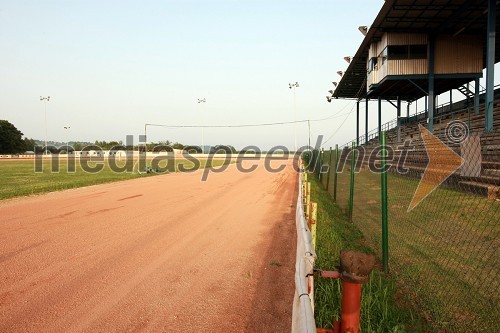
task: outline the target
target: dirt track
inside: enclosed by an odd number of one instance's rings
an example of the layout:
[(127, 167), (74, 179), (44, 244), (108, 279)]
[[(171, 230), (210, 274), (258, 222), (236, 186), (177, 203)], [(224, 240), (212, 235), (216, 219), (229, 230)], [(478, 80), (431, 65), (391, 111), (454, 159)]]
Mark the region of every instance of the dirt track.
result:
[(210, 174), (207, 182), (200, 182), (201, 173), (166, 175), (102, 185), (0, 202), (0, 332), (261, 332), (290, 332), (294, 283), (295, 232), (294, 223), (297, 178), (289, 160), (287, 169), (279, 173), (266, 172), (261, 163), (255, 172), (243, 174), (233, 165), (223, 174)]

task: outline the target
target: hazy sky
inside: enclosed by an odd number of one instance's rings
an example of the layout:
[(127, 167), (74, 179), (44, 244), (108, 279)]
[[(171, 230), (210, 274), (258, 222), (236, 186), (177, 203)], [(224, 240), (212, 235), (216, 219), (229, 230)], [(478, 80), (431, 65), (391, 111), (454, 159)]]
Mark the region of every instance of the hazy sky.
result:
[[(323, 134), (327, 138), (335, 134), (326, 145), (343, 144), (355, 137), (355, 114), (353, 102), (340, 101), (326, 102), (325, 96), (339, 78), (336, 72), (348, 68), (342, 57), (354, 54), (363, 38), (357, 27), (371, 24), (384, 1), (365, 0), (353, 2), (334, 0), (327, 1), (309, 0), (213, 0), (127, 1), (122, 0), (48, 1), (0, 0), (0, 119), (9, 120), (29, 138), (45, 139), (44, 106), (38, 97), (50, 95), (51, 99), (47, 106), (48, 139), (58, 141), (126, 140), (124, 136), (144, 134), (144, 123), (176, 125), (215, 125), (264, 123), (294, 120), (293, 91), (288, 88), (288, 83), (298, 81), (300, 86), (296, 91), (297, 119), (316, 119), (335, 116), (328, 120), (311, 123), (312, 136)], [(280, 144), (294, 147), (294, 125), (236, 129), (204, 129), (205, 144), (232, 144), (240, 148), (244, 145), (256, 144), (264, 148)], [(148, 128), (148, 141), (168, 140), (191, 144), (201, 144), (201, 129)], [(307, 142), (307, 124), (298, 124), (297, 129), (299, 145)], [(396, 116), (394, 107), (385, 107), (383, 120), (388, 121)], [(370, 130), (376, 126), (376, 111), (374, 102)], [(197, 98), (206, 98), (207, 103), (197, 104)]]

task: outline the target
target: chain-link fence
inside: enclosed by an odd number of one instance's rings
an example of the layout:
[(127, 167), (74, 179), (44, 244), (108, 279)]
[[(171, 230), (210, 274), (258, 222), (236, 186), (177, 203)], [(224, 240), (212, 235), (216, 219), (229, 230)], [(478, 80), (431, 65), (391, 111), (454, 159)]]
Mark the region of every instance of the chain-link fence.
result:
[[(360, 229), (383, 263), (383, 197), (387, 197), (389, 270), (408, 298), (429, 322), (433, 331), (458, 332), (500, 332), (500, 260), (498, 255), (500, 242), (500, 132), (500, 118), (497, 109), (494, 122), (496, 130), (487, 133), (482, 131), (484, 124), (484, 111), (475, 116), (465, 109), (442, 115), (436, 119), (432, 134), (426, 130), (427, 125), (424, 121), (405, 124), (384, 133), (387, 141), (387, 150), (382, 150), (378, 137), (355, 149), (348, 146), (316, 153), (323, 163), (322, 183), (346, 214), (352, 213), (352, 220)], [(387, 192), (382, 191), (382, 151), (387, 152)], [(351, 165), (353, 154), (356, 162), (353, 174)]]

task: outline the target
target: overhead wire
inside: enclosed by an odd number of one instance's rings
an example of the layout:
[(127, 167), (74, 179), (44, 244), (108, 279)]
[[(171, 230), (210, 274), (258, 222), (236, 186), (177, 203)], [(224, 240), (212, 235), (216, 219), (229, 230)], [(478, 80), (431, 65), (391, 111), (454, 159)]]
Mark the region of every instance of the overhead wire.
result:
[(346, 106), (342, 107), (337, 113), (330, 116), (324, 118), (314, 119), (305, 119), (292, 121), (288, 121), (265, 123), (246, 124), (224, 125), (175, 125), (163, 124), (147, 123), (144, 125), (154, 127), (177, 128), (233, 128), (252, 127), (271, 126), (292, 124), (297, 123), (318, 122), (336, 118), (343, 116), (347, 114), (337, 114), (344, 110)]
[(349, 117), (349, 116), (354, 110), (354, 105), (353, 105), (350, 111), (346, 115), (346, 116), (339, 126), (336, 129), (323, 143), (322, 141), (321, 147), (322, 147), (334, 137), (343, 126)]
[[(334, 137), (343, 126), (347, 120), (350, 114), (354, 111), (354, 105), (355, 107), (354, 103), (351, 109), (346, 115), (346, 116), (340, 125), (335, 130), (332, 135), (329, 136), (328, 139), (323, 142), (322, 141), (321, 147), (322, 147)], [(363, 87), (367, 80), (366, 76), (363, 82), (360, 87), (360, 88), (356, 94), (356, 100), (360, 101), (359, 100)]]
[[(284, 125), (299, 123), (319, 122), (341, 117), (345, 116), (345, 117), (338, 127), (335, 130), (321, 145), (322, 147), (334, 137), (338, 133), (354, 110), (355, 103), (354, 103), (348, 113), (339, 114), (351, 104), (345, 104), (339, 111), (332, 115), (327, 117), (316, 119), (306, 119), (290, 121), (273, 122), (267, 123), (244, 124), (222, 125), (172, 125), (164, 124), (146, 123), (145, 126), (159, 127), (170, 128), (233, 128), (256, 127)], [(359, 100), (363, 86), (366, 81), (366, 76), (364, 81), (356, 95), (356, 99)]]

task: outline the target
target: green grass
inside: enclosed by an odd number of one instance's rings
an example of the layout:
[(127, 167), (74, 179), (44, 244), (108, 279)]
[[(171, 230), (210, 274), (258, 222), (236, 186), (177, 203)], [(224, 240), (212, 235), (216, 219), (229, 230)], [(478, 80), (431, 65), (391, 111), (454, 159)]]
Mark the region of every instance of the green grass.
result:
[[(89, 173), (84, 171), (77, 161), (76, 165), (75, 172), (68, 172), (68, 167), (67, 160), (60, 160), (59, 172), (51, 172), (51, 164), (50, 160), (43, 161), (43, 172), (39, 173), (35, 172), (35, 165), (33, 160), (12, 160), (0, 161), (0, 199), (4, 199), (43, 193), (104, 183), (151, 176), (156, 173), (145, 173), (139, 174), (137, 171), (137, 165), (131, 165), (132, 172), (116, 172), (112, 171), (107, 163), (105, 163), (102, 171), (95, 173)], [(174, 172), (178, 171), (180, 163), (184, 164), (184, 168), (193, 168), (193, 162), (179, 159), (175, 159), (175, 165), (171, 164), (167, 167), (166, 162), (160, 163), (159, 166), (169, 170), (169, 172)], [(222, 165), (223, 160), (212, 160), (211, 166), (216, 167)], [(207, 160), (201, 160), (200, 168), (204, 168)], [(96, 163), (89, 163), (90, 167), (95, 167)], [(125, 164), (118, 163), (119, 166), (125, 166)]]
[[(446, 332), (492, 332), (500, 330), (498, 323), (500, 303), (498, 296), (500, 292), (500, 263), (498, 259), (498, 242), (500, 234), (500, 202), (454, 189), (440, 186), (413, 210), (408, 213), (407, 209), (420, 180), (388, 173), (389, 259), (391, 273), (397, 286), (428, 321), (433, 331)], [(355, 175), (353, 222), (362, 232), (368, 245), (374, 249), (379, 259), (381, 254), (381, 206), (380, 175), (365, 170)], [(349, 187), (348, 178), (349, 173), (346, 169), (339, 178), (338, 200), (342, 213), (347, 210)], [(333, 187), (330, 180), (330, 194)]]
[[(376, 267), (370, 277), (369, 281), (362, 288), (361, 332), (393, 332), (420, 331), (421, 320), (417, 318), (412, 310), (408, 307), (408, 303), (397, 291), (392, 280), (384, 276)], [(375, 253), (367, 244), (360, 230), (353, 224), (348, 222), (347, 216), (342, 211), (333, 201), (317, 180), (312, 180), (311, 200), (318, 203), (317, 240), (317, 267), (324, 270), (334, 270), (339, 262), (340, 250), (345, 249), (357, 250), (366, 253)], [(315, 315), (317, 327), (329, 328), (333, 327), (333, 322), (340, 319), (341, 307), (341, 281), (337, 279), (329, 279), (317, 278), (315, 282)]]

